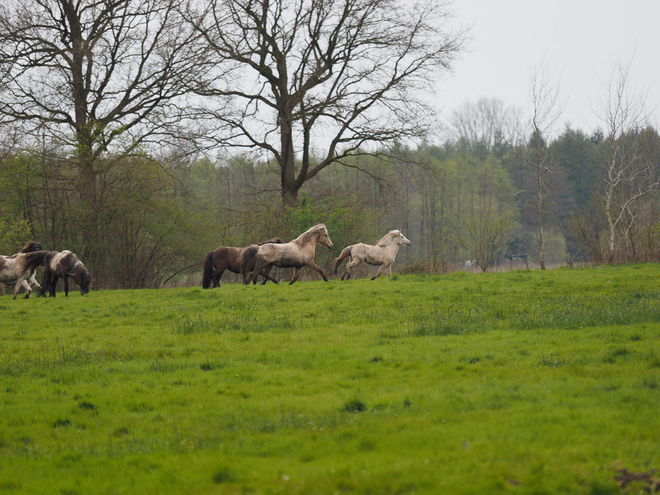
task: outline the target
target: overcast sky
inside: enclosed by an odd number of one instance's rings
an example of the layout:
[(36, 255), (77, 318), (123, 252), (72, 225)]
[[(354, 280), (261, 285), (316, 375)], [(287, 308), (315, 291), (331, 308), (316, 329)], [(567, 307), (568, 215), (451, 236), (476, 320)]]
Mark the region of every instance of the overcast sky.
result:
[(457, 22), (472, 26), (470, 49), (455, 65), (454, 73), (438, 85), (438, 103), (444, 116), (464, 102), (477, 100), (482, 97), (499, 98), (528, 112), (530, 70), (545, 59), (551, 71), (560, 77), (561, 93), (567, 103), (559, 126), (568, 123), (589, 133), (600, 124), (596, 113), (603, 90), (602, 82), (611, 74), (612, 64), (618, 61), (631, 62), (630, 83), (639, 91), (648, 91), (647, 105), (650, 110), (655, 108), (654, 123), (659, 122), (657, 106), (660, 101), (660, 0), (555, 0), (548, 2), (529, 0), (454, 0), (453, 6)]

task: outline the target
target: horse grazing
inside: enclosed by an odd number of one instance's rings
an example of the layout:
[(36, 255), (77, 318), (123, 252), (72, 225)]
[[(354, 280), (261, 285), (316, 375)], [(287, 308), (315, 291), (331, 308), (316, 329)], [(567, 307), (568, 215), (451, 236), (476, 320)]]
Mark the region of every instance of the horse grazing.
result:
[(68, 297), (69, 286), (68, 285), (68, 278), (72, 277), (79, 287), (81, 295), (88, 294), (92, 278), (91, 274), (75, 254), (68, 250), (60, 252), (54, 251), (48, 252), (44, 260), (44, 279), (39, 293), (42, 297), (47, 291), (51, 297), (56, 297), (56, 286), (60, 276), (64, 279), (64, 288), (65, 296)]
[(398, 250), (402, 244), (411, 245), (410, 241), (398, 230), (392, 230), (387, 234), (374, 246), (360, 243), (346, 247), (341, 253), (339, 257), (334, 260), (333, 267), (335, 274), (337, 274), (338, 267), (344, 259), (350, 257), (350, 261), (348, 262), (342, 275), (341, 280), (350, 279), (351, 275), (351, 269), (363, 262), (373, 265), (381, 265), (376, 274), (370, 279), (373, 280), (382, 274), (395, 260)]
[[(213, 288), (221, 286), (220, 281), (224, 271), (228, 269), (232, 272), (237, 274), (243, 272), (242, 267), (238, 261), (241, 254), (248, 248), (252, 246), (259, 246), (270, 243), (277, 244), (281, 244), (284, 242), (279, 238), (272, 238), (261, 243), (241, 248), (239, 247), (233, 247), (223, 246), (209, 252), (204, 259), (203, 264), (203, 278), (202, 285), (204, 289), (210, 288), (213, 282)], [(250, 266), (246, 267), (247, 271), (252, 271), (254, 268), (254, 263)], [(270, 277), (263, 279), (265, 284)]]
[[(289, 285), (293, 284), (298, 278), (301, 270), (304, 266), (308, 266), (320, 273), (324, 280), (328, 282), (327, 277), (322, 269), (314, 262), (316, 245), (320, 243), (330, 249), (333, 245), (328, 234), (327, 228), (323, 223), (311, 228), (292, 241), (281, 244), (265, 244), (261, 246), (251, 246), (245, 249), (241, 257), (241, 262), (245, 279), (244, 283), (248, 284), (252, 281), (256, 282), (256, 276), (260, 274), (269, 276), (272, 266), (287, 268), (293, 266), (294, 272)], [(249, 275), (245, 277), (250, 266), (254, 267)]]
[(36, 269), (43, 264), (48, 251), (38, 250), (34, 251), (22, 252), (26, 249), (33, 249), (42, 245), (36, 243), (28, 243), (20, 253), (10, 256), (0, 256), (0, 282), (5, 283), (16, 282), (13, 294), (13, 299), (16, 299), (18, 291), (20, 290), (21, 285), (25, 288), (26, 294), (24, 298), (28, 299), (32, 290), (30, 283), (39, 288), (41, 287), (36, 280), (34, 276)]

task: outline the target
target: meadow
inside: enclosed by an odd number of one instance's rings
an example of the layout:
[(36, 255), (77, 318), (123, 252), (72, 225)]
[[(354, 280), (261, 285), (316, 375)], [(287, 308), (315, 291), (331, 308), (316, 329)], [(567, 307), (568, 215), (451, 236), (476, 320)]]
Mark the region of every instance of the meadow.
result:
[[(209, 291), (196, 287), (178, 289), (95, 291), (83, 297), (76, 291), (54, 298), (0, 299), (0, 492), (12, 494), (189, 494), (280, 493), (295, 494), (576, 493), (595, 494), (640, 493), (660, 477), (660, 427), (660, 264), (633, 265), (481, 274), (454, 273), (446, 276), (410, 275), (376, 279), (253, 286), (230, 284)], [(641, 474), (638, 481), (621, 480), (623, 470)]]

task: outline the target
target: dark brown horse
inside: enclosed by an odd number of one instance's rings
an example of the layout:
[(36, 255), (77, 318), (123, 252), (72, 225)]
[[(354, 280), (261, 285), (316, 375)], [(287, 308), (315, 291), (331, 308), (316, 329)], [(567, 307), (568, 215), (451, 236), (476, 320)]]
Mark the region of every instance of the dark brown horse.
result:
[[(220, 286), (220, 280), (225, 270), (228, 270), (236, 274), (241, 273), (242, 266), (238, 261), (240, 256), (244, 250), (252, 246), (260, 246), (266, 244), (281, 244), (283, 241), (279, 238), (272, 238), (261, 243), (243, 247), (235, 247), (223, 246), (209, 252), (206, 256), (203, 262), (203, 280), (202, 285), (205, 289), (210, 288), (212, 283), (214, 288)], [(251, 267), (248, 267), (248, 271), (254, 270), (254, 259)], [(268, 276), (264, 281), (264, 283), (269, 279), (274, 280)]]

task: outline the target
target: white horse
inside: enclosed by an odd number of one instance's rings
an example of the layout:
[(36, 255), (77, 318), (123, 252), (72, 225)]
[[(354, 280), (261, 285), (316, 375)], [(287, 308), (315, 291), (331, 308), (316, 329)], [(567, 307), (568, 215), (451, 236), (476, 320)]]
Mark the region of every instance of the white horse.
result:
[(380, 267), (371, 280), (375, 279), (388, 269), (395, 260), (398, 250), (402, 244), (409, 245), (412, 243), (398, 230), (392, 230), (387, 234), (374, 246), (360, 243), (346, 247), (341, 253), (339, 257), (334, 260), (333, 268), (336, 275), (338, 267), (345, 258), (350, 257), (351, 259), (347, 264), (340, 280), (350, 279), (351, 275), (351, 269), (363, 262), (373, 265), (380, 265)]
[[(293, 267), (294, 271), (290, 284), (294, 283), (298, 278), (301, 270), (304, 266), (308, 266), (320, 273), (324, 280), (328, 281), (327, 277), (322, 269), (314, 262), (316, 245), (320, 243), (330, 249), (333, 245), (329, 237), (327, 229), (323, 223), (311, 228), (297, 238), (287, 243), (277, 244), (264, 244), (260, 246), (250, 246), (243, 251), (240, 262), (243, 268), (243, 274), (246, 285), (254, 280), (256, 284), (256, 274), (264, 275), (269, 278), (269, 274), (272, 266), (285, 267)], [(247, 271), (252, 262), (254, 267), (248, 277), (245, 277)]]
[(15, 282), (15, 287), (13, 293), (13, 299), (16, 299), (19, 290), (22, 285), (25, 288), (26, 294), (23, 298), (28, 298), (32, 290), (30, 283), (37, 288), (41, 288), (40, 284), (36, 281), (35, 274), (37, 268), (42, 265), (48, 252), (43, 250), (24, 252), (30, 246), (28, 244), (20, 253), (10, 256), (4, 256), (0, 255), (0, 282), (4, 283)]

